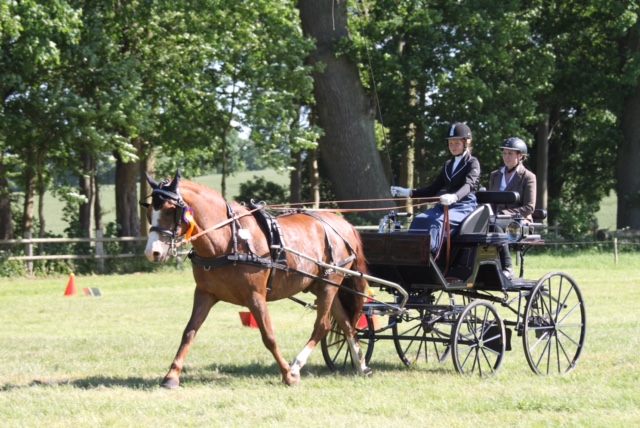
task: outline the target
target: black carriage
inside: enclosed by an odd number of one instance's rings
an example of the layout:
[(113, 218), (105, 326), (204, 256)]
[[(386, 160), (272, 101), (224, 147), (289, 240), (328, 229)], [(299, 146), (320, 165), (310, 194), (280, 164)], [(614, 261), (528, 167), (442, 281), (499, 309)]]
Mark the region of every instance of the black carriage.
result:
[[(524, 279), (524, 257), (530, 249), (545, 244), (539, 233), (544, 226), (543, 222), (526, 224), (522, 219), (493, 215), (489, 203), (515, 203), (520, 195), (510, 192), (477, 192), (479, 207), (462, 222), (458, 235), (451, 238), (450, 248), (443, 249), (437, 262), (431, 255), (428, 235), (409, 233), (402, 223), (410, 215), (391, 211), (383, 220), (377, 233), (361, 233), (371, 275), (384, 281), (369, 284), (391, 295), (390, 302), (371, 299), (365, 303), (357, 335), (367, 363), (371, 360), (375, 346), (381, 341), (392, 341), (401, 360), (408, 367), (433, 359), (442, 363), (451, 356), (455, 369), (463, 375), (491, 376), (499, 369), (516, 336), (522, 339), (525, 356), (531, 369), (539, 375), (570, 373), (579, 359), (584, 345), (586, 329), (586, 312), (582, 294), (576, 282), (564, 272), (551, 272), (536, 280)], [(354, 363), (342, 331), (336, 325), (321, 343), (325, 363), (333, 370), (343, 370)], [(519, 274), (510, 279), (502, 273), (497, 249), (505, 243), (515, 252), (520, 264)], [(534, 221), (543, 221), (547, 214), (540, 210), (534, 213)]]

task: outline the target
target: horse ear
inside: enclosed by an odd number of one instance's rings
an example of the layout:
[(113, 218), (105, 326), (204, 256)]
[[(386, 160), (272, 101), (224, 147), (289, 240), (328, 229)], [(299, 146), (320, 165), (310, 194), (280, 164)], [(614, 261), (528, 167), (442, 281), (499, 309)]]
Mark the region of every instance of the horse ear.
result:
[(169, 187), (169, 188), (166, 189), (175, 193), (177, 189), (181, 178), (180, 169), (179, 167)]
[(145, 171), (146, 176), (147, 180), (153, 189), (157, 189), (159, 186), (159, 184), (151, 177), (147, 171)]

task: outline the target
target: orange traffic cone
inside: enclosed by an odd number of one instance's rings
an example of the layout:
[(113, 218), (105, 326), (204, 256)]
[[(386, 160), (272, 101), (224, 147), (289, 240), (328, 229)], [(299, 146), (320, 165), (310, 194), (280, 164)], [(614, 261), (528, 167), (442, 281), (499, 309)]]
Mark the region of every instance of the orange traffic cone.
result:
[(72, 296), (76, 294), (75, 279), (75, 275), (71, 272), (70, 276), (66, 290), (64, 294), (64, 296)]

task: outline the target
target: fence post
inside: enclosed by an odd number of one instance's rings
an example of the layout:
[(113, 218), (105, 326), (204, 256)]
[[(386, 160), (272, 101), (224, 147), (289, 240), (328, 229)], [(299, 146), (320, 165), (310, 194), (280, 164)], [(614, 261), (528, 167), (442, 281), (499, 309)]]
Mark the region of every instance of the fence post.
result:
[(103, 237), (103, 229), (96, 229), (95, 234), (96, 238), (95, 249), (95, 254), (97, 259), (98, 271), (103, 274), (104, 271), (104, 247), (102, 239)]
[[(33, 245), (31, 241), (32, 236), (31, 231), (25, 231), (24, 235), (24, 239), (28, 241), (25, 244), (25, 252), (26, 256), (31, 257), (33, 256)], [(27, 268), (30, 276), (32, 277), (33, 275), (33, 261), (29, 260), (27, 263)]]
[(618, 237), (614, 238), (614, 256), (615, 264), (617, 267), (618, 263), (618, 251), (617, 238)]

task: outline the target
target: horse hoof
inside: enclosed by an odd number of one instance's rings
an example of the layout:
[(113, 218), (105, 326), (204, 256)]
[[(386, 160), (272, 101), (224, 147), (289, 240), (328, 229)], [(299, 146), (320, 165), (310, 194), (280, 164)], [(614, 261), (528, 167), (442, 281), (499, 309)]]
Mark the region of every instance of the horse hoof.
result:
[(300, 376), (299, 373), (297, 374), (291, 374), (285, 378), (283, 378), (283, 382), (288, 386), (297, 386), (300, 380)]
[(179, 381), (173, 378), (167, 378), (162, 382), (161, 387), (166, 389), (170, 389), (171, 390), (179, 388)]
[(373, 375), (373, 371), (370, 367), (366, 367), (363, 372), (363, 376), (368, 377), (372, 377)]

